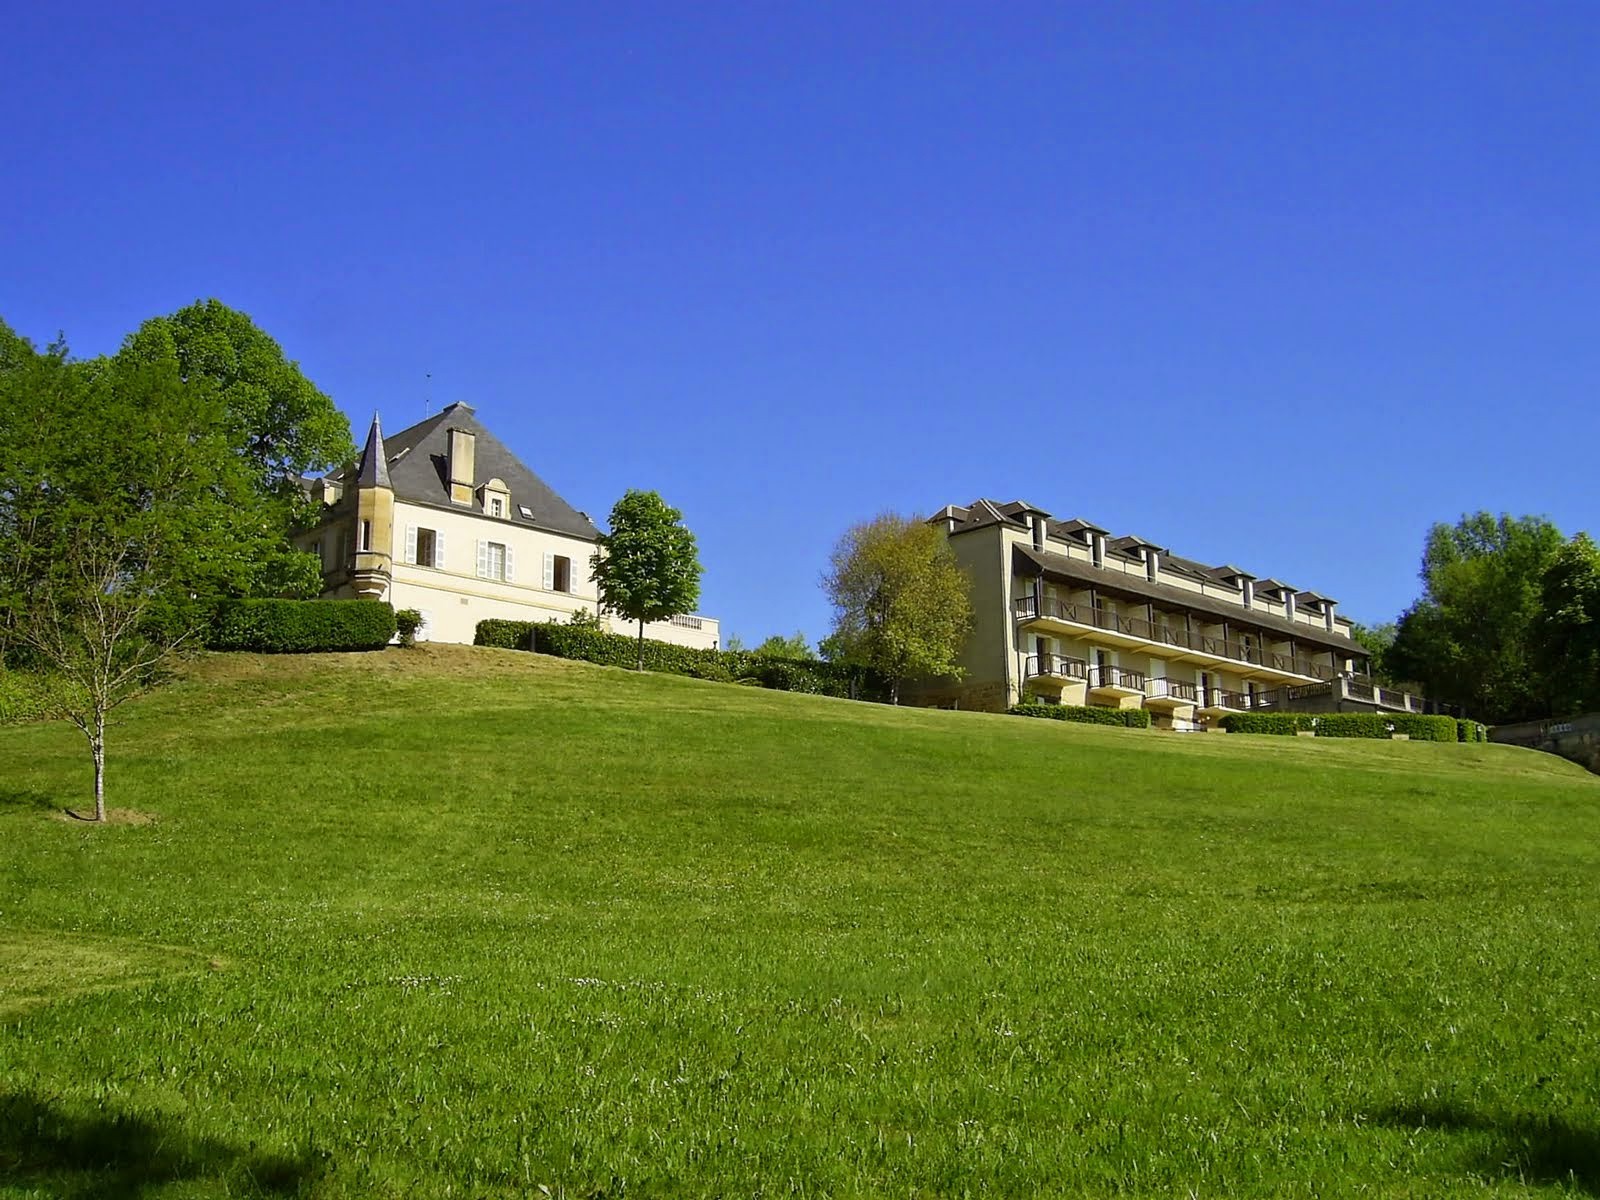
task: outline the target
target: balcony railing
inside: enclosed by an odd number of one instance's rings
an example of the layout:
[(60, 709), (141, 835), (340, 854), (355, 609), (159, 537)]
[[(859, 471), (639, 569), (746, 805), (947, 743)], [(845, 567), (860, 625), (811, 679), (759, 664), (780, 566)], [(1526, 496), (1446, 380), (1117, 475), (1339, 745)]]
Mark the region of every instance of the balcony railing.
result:
[(1091, 689), (1111, 688), (1140, 692), (1144, 692), (1147, 677), (1142, 673), (1114, 666), (1096, 666), (1088, 669), (1088, 681)]
[(1087, 676), (1088, 668), (1085, 660), (1056, 654), (1029, 655), (1024, 664), (1024, 677), (1045, 677), (1075, 680), (1084, 680)]
[(1250, 698), (1245, 693), (1219, 688), (1210, 688), (1204, 694), (1204, 707), (1211, 709), (1224, 709), (1236, 711), (1248, 710)]
[(1196, 651), (1215, 657), (1270, 667), (1276, 670), (1327, 680), (1336, 674), (1334, 667), (1308, 658), (1264, 651), (1259, 643), (1224, 638), (1120, 614), (1087, 604), (1046, 597), (1041, 602), (1030, 596), (1017, 598), (1013, 612), (1018, 620), (1030, 620), (1042, 617), (1088, 626), (1180, 649)]
[(1198, 689), (1195, 683), (1168, 678), (1153, 678), (1148, 681), (1146, 693), (1148, 699), (1164, 699), (1189, 703), (1198, 702)]

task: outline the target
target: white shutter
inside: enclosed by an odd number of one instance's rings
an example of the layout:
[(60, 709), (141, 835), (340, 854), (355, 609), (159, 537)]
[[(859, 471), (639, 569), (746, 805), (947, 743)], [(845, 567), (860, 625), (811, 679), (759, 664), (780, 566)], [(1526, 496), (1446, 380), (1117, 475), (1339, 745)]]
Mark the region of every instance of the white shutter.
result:
[(489, 575), (489, 561), (488, 542), (480, 539), (477, 543), (477, 576), (486, 579)]
[(543, 557), (543, 586), (545, 590), (554, 590), (554, 553), (546, 552)]
[(417, 527), (409, 524), (406, 528), (406, 533), (404, 561), (409, 564), (417, 564)]
[(438, 569), (443, 569), (445, 565), (445, 532), (441, 529), (434, 532), (434, 559), (431, 565)]
[(504, 547), (504, 579), (509, 582), (514, 581), (515, 577), (514, 569), (513, 552), (512, 548), (509, 544)]

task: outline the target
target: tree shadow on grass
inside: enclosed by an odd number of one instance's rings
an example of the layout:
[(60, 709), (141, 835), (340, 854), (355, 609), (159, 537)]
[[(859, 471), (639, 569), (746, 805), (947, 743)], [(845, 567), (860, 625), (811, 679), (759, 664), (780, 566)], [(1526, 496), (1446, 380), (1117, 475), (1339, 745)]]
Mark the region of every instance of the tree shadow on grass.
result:
[(1407, 1130), (1431, 1129), (1454, 1135), (1470, 1134), (1477, 1154), (1473, 1166), (1481, 1174), (1540, 1184), (1564, 1184), (1581, 1194), (1600, 1197), (1600, 1128), (1576, 1125), (1562, 1118), (1536, 1114), (1498, 1115), (1476, 1112), (1446, 1103), (1394, 1107), (1374, 1115), (1378, 1123)]
[(268, 1197), (303, 1195), (320, 1174), (324, 1164), (314, 1155), (294, 1157), (264, 1153), (189, 1134), (176, 1122), (161, 1116), (139, 1116), (102, 1109), (93, 1113), (71, 1110), (31, 1092), (0, 1092), (0, 1185), (36, 1190), (52, 1196), (137, 1200), (175, 1182), (216, 1180), (220, 1194)]
[(33, 810), (34, 811), (57, 811), (60, 805), (42, 792), (0, 786), (0, 812)]

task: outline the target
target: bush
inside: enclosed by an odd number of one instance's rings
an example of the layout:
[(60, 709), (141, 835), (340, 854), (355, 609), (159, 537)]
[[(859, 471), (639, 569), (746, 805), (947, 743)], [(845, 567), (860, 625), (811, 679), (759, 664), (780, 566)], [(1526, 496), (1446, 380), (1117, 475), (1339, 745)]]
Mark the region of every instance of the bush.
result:
[(1151, 725), (1151, 713), (1143, 709), (1120, 709), (1098, 706), (1076, 706), (1036, 703), (1025, 703), (1012, 706), (1008, 711), (1012, 715), (1120, 727), (1148, 729)]
[[(647, 638), (643, 643), (644, 669), (721, 682), (740, 682), (775, 689), (847, 698), (880, 700), (887, 697), (887, 686), (872, 674), (824, 661), (780, 659), (741, 650), (721, 651), (680, 646)], [(477, 623), (474, 644), (539, 652), (558, 657), (632, 669), (638, 664), (639, 642), (635, 637), (606, 632), (587, 621), (537, 623), (486, 619)]]
[(1457, 729), (1457, 741), (1468, 743), (1483, 743), (1489, 741), (1487, 727), (1478, 722), (1465, 719), (1458, 719), (1456, 723)]
[(312, 600), (247, 599), (222, 601), (216, 607), (206, 641), (208, 649), (273, 653), (310, 653), (382, 649), (387, 646), (396, 633), (396, 616), (387, 602), (367, 600), (330, 601)]
[(51, 675), (31, 670), (17, 671), (0, 668), (0, 725), (42, 720), (50, 716), (54, 708), (54, 701), (59, 684)]
[(478, 622), (475, 629), (474, 644), (505, 649), (532, 650), (535, 622), (494, 619), (487, 619)]
[(1234, 713), (1224, 716), (1218, 724), (1230, 733), (1249, 733), (1275, 735), (1292, 735), (1300, 731), (1314, 731), (1318, 737), (1388, 739), (1392, 733), (1409, 735), (1410, 740), (1456, 742), (1459, 736), (1457, 720), (1449, 717), (1404, 713), (1344, 713), (1314, 714), (1274, 713)]
[(422, 625), (422, 617), (420, 611), (413, 609), (396, 610), (395, 617), (396, 627), (401, 647), (410, 647), (414, 645), (416, 634)]

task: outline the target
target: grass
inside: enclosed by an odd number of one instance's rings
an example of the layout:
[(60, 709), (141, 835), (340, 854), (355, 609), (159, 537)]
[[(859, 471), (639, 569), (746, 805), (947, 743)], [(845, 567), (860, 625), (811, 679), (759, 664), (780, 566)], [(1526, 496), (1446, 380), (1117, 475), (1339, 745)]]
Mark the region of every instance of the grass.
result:
[(1556, 758), (1502, 747), (1169, 735), (957, 713), (898, 711), (461, 647), (356, 656), (201, 659), (185, 681), (133, 707), (112, 737), (110, 803), (154, 818), (103, 829), (49, 818), (87, 788), (87, 754), (65, 726), (0, 731), (0, 1196), (1511, 1196), (1600, 1196), (1600, 780)]

